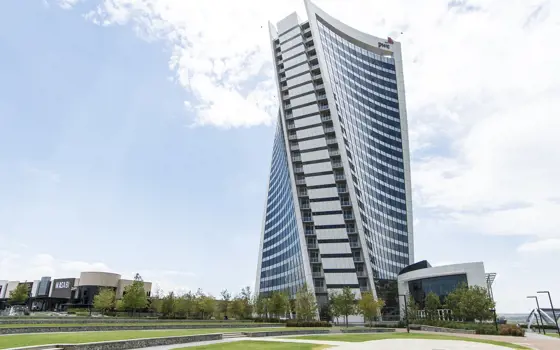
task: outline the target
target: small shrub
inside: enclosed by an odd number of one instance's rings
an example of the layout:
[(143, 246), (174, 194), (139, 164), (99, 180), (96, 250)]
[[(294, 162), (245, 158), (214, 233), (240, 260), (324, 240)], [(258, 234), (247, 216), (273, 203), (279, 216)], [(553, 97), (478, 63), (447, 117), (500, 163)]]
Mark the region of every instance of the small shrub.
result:
[(254, 322), (259, 323), (279, 323), (283, 322), (283, 321), (277, 318), (254, 318)]
[(515, 336), (522, 337), (525, 335), (525, 331), (523, 328), (515, 326), (516, 325), (509, 325), (505, 324), (507, 325), (500, 325), (499, 330), (499, 335)]
[(327, 321), (305, 321), (289, 320), (286, 324), (287, 327), (332, 327), (332, 324)]

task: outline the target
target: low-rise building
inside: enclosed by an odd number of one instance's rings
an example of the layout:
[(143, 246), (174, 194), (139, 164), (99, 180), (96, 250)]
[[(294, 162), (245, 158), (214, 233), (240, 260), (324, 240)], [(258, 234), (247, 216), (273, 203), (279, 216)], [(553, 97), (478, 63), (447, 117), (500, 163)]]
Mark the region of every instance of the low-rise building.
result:
[(486, 288), (492, 298), (492, 285), (495, 275), (494, 273), (486, 273), (483, 262), (476, 262), (437, 266), (432, 267), (426, 260), (424, 260), (408, 266), (402, 269), (397, 278), (400, 310), (404, 310), (404, 296), (412, 297), (417, 305), (423, 309), (426, 295), (432, 292), (439, 296), (443, 305), (447, 296), (458, 287), (463, 284), (467, 286), (478, 286)]
[[(47, 276), (43, 277), (39, 280), (35, 280), (31, 282), (25, 281), (12, 281), (0, 280), (0, 309), (8, 305), (10, 294), (20, 284), (27, 284), (28, 290), (28, 297), (27, 304), (32, 311), (61, 311), (70, 308), (87, 308), (92, 305), (94, 296), (98, 294), (101, 289), (106, 288), (114, 289), (117, 299), (121, 299), (125, 293), (126, 287), (132, 284), (134, 280), (122, 279), (120, 275), (115, 273), (101, 272), (81, 272), (79, 279), (74, 277), (53, 279)], [(144, 287), (147, 297), (151, 294), (152, 282), (144, 282)]]

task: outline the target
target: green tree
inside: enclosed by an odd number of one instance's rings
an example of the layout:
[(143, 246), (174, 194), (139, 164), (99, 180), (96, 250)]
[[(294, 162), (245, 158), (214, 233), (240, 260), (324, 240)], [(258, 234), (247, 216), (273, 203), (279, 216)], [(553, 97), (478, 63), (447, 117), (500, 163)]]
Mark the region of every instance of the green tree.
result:
[(253, 299), (251, 290), (249, 286), (248, 286), (244, 288), (243, 288), (241, 292), (240, 297), (243, 303), (244, 308), (243, 309), (244, 311), (242, 317), (247, 319), (252, 317), (253, 309)]
[(175, 316), (176, 306), (176, 298), (174, 292), (169, 292), (162, 300), (161, 304), (161, 308), (160, 312), (164, 315), (162, 316), (172, 318)]
[(236, 319), (241, 319), (244, 317), (245, 313), (245, 304), (243, 299), (239, 296), (236, 296), (232, 301), (230, 305), (230, 310), (233, 315)]
[(29, 291), (27, 283), (20, 283), (16, 288), (9, 293), (9, 303), (12, 305), (23, 304), (29, 297)]
[(347, 328), (348, 326), (348, 319), (349, 315), (354, 315), (356, 311), (356, 300), (354, 292), (348, 287), (344, 287), (341, 293), (337, 293), (334, 298), (333, 303), (333, 310), (336, 311), (332, 313), (337, 314), (345, 317), (345, 322)]
[(408, 299), (406, 314), (408, 317), (408, 321), (413, 321), (417, 319), (418, 318), (418, 314), (419, 308), (415, 300), (412, 296), (409, 296)]
[(200, 288), (196, 294), (196, 309), (202, 319), (207, 319), (212, 317), (216, 310), (216, 301), (213, 296), (204, 294)]
[(274, 317), (279, 318), (283, 315), (285, 315), (287, 310), (289, 306), (289, 299), (285, 293), (278, 291), (274, 291), (271, 295), (269, 305), (268, 307), (269, 311)]
[(255, 295), (253, 304), (254, 304), (255, 313), (261, 318), (265, 319), (268, 318), (267, 308), (268, 304), (268, 299), (265, 294), (261, 293)]
[(357, 307), (358, 312), (363, 316), (365, 321), (369, 321), (370, 325), (373, 325), (373, 321), (380, 316), (380, 310), (384, 307), (385, 303), (382, 299), (376, 299), (371, 292), (362, 293), (362, 297), (358, 300)]
[(144, 283), (140, 275), (136, 274), (133, 281), (131, 285), (126, 286), (124, 291), (122, 300), (124, 305), (125, 309), (132, 310), (134, 316), (136, 311), (137, 310), (146, 308), (148, 302), (146, 293), (144, 287)]
[(163, 292), (159, 286), (156, 286), (155, 292), (149, 300), (149, 305), (150, 311), (157, 313), (162, 313)]
[(231, 298), (231, 293), (226, 289), (222, 291), (221, 294), (222, 299), (220, 303), (220, 311), (225, 315), (223, 316), (227, 316)]
[(447, 296), (445, 304), (453, 313), (453, 317), (457, 320), (462, 320), (471, 322), (476, 320), (483, 321), (490, 319), (492, 315), (491, 309), (495, 307), (495, 303), (491, 298), (485, 288), (478, 286), (467, 286), (464, 283)]
[(329, 296), (328, 306), (330, 315), (334, 318), (336, 324), (338, 324), (339, 317), (341, 316), (340, 309), (339, 307), (340, 303), (338, 300), (340, 297), (340, 293), (330, 293)]
[(101, 311), (103, 315), (108, 311), (115, 307), (115, 291), (110, 288), (102, 288), (97, 295), (94, 296), (93, 303), (94, 308)]
[(309, 288), (307, 284), (305, 284), (297, 291), (295, 301), (295, 308), (296, 316), (298, 320), (308, 321), (316, 319), (317, 311), (317, 305), (315, 296), (314, 292)]
[(438, 313), (438, 309), (442, 308), (441, 307), (441, 304), (439, 296), (433, 292), (431, 292), (426, 295), (425, 302), (425, 307), (424, 309), (426, 313), (427, 318), (431, 320), (437, 319)]

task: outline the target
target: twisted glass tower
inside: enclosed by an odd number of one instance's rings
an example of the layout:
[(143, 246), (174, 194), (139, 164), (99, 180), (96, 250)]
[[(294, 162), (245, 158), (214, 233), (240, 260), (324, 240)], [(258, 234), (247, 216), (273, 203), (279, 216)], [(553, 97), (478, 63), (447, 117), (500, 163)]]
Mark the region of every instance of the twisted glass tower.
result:
[(389, 306), (398, 304), (395, 281), (400, 270), (414, 261), (410, 175), (407, 123), (400, 43), (362, 33), (333, 18), (309, 1), (305, 1), (309, 21), (303, 23), (295, 12), (274, 25), (269, 25), (280, 107), (274, 144), (266, 207), (260, 248), (256, 292), (288, 291), (292, 295), (306, 283), (314, 288), (319, 304), (327, 303), (328, 293), (351, 287), (358, 298), (366, 290), (384, 299)]

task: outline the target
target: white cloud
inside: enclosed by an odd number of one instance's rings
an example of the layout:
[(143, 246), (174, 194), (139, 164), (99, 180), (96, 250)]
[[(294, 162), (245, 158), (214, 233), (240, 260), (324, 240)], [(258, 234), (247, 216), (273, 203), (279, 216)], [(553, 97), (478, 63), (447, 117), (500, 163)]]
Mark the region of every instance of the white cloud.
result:
[(63, 260), (57, 259), (51, 255), (47, 254), (41, 254), (29, 255), (25, 253), (25, 250), (17, 253), (12, 251), (0, 250), (0, 275), (2, 279), (11, 280), (37, 280), (44, 276), (49, 276), (54, 278), (75, 277), (79, 277), (80, 272), (87, 271), (95, 271), (112, 272), (110, 268), (103, 263), (99, 262), (90, 263), (82, 261)]
[(555, 239), (551, 238), (551, 239), (542, 240), (533, 242), (526, 243), (518, 247), (518, 251), (523, 252), (560, 252), (560, 239)]

